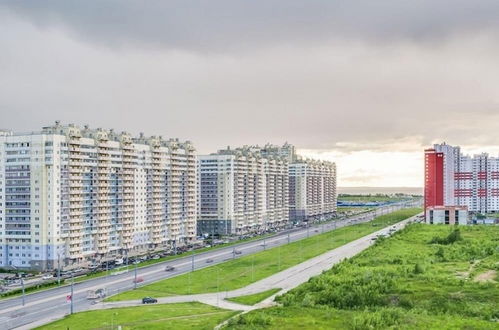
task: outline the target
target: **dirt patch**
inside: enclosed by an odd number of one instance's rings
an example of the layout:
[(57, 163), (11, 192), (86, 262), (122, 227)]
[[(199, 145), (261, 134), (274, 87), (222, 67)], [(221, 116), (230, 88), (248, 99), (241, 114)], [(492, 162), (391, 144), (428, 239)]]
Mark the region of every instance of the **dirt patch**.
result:
[(484, 272), (475, 276), (474, 281), (477, 282), (491, 282), (495, 281), (495, 280), (497, 273), (495, 270), (491, 270)]

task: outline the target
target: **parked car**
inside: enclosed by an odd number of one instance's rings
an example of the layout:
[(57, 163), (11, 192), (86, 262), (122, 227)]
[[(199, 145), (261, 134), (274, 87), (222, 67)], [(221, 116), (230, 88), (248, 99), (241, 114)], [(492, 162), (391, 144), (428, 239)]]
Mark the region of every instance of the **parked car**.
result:
[(155, 255), (151, 258), (155, 260), (156, 260), (160, 259), (160, 255)]
[(169, 265), (165, 267), (165, 271), (170, 272), (170, 271), (174, 271), (175, 269), (176, 268), (170, 265)]
[(142, 299), (142, 303), (145, 304), (157, 303), (157, 299), (149, 297), (145, 297)]
[(206, 259), (206, 263), (211, 263), (214, 261), (211, 259)]
[(42, 279), (44, 280), (48, 280), (53, 278), (53, 275), (49, 274), (47, 274), (43, 276)]

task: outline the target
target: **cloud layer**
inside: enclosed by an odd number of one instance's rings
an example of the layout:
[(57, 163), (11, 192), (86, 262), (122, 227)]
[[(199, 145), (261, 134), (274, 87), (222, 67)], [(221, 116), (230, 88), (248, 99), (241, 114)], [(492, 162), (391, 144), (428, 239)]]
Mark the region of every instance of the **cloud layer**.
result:
[[(201, 153), (211, 152), (228, 144), (233, 145), (289, 141), (311, 155), (344, 159), (348, 167), (343, 174), (348, 185), (418, 185), (421, 181), (421, 149), (432, 142), (441, 141), (477, 148), (497, 145), (499, 132), (496, 128), (499, 117), (499, 92), (497, 88), (499, 44), (499, 3), (495, 1), (312, 1), (199, 1), (195, 3), (180, 1), (101, 1), (97, 2), (47, 1), (7, 1), (0, 4), (0, 126), (17, 130), (35, 130), (56, 120), (101, 127), (192, 139)], [(380, 168), (382, 159), (392, 174), (396, 163), (401, 170), (390, 179)]]

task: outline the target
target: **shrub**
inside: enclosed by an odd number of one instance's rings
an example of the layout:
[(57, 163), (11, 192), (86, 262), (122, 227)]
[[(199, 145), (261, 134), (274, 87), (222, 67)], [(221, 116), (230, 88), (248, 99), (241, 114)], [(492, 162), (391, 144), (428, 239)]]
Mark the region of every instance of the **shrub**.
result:
[(455, 229), (444, 238), (438, 237), (436, 236), (431, 239), (430, 244), (436, 244), (447, 245), (452, 244), (458, 241), (462, 240), (461, 234), (459, 229)]

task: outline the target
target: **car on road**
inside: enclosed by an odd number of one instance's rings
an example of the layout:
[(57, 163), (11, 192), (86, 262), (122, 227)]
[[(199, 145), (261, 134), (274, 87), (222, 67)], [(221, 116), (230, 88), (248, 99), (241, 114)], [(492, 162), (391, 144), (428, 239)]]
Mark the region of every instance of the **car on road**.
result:
[(242, 254), (242, 251), (238, 250), (236, 250), (233, 252), (237, 255), (238, 255)]
[(48, 280), (53, 278), (53, 275), (51, 274), (47, 274), (43, 276), (42, 279), (44, 280)]
[(142, 300), (142, 304), (148, 304), (157, 303), (157, 299), (149, 297), (144, 297)]
[(213, 261), (213, 259), (206, 259), (206, 263), (212, 263)]
[(170, 265), (169, 265), (165, 267), (165, 271), (170, 272), (170, 271), (174, 271), (175, 269), (176, 268)]
[(145, 280), (141, 277), (138, 277), (131, 282), (136, 283), (140, 283), (144, 281)]

